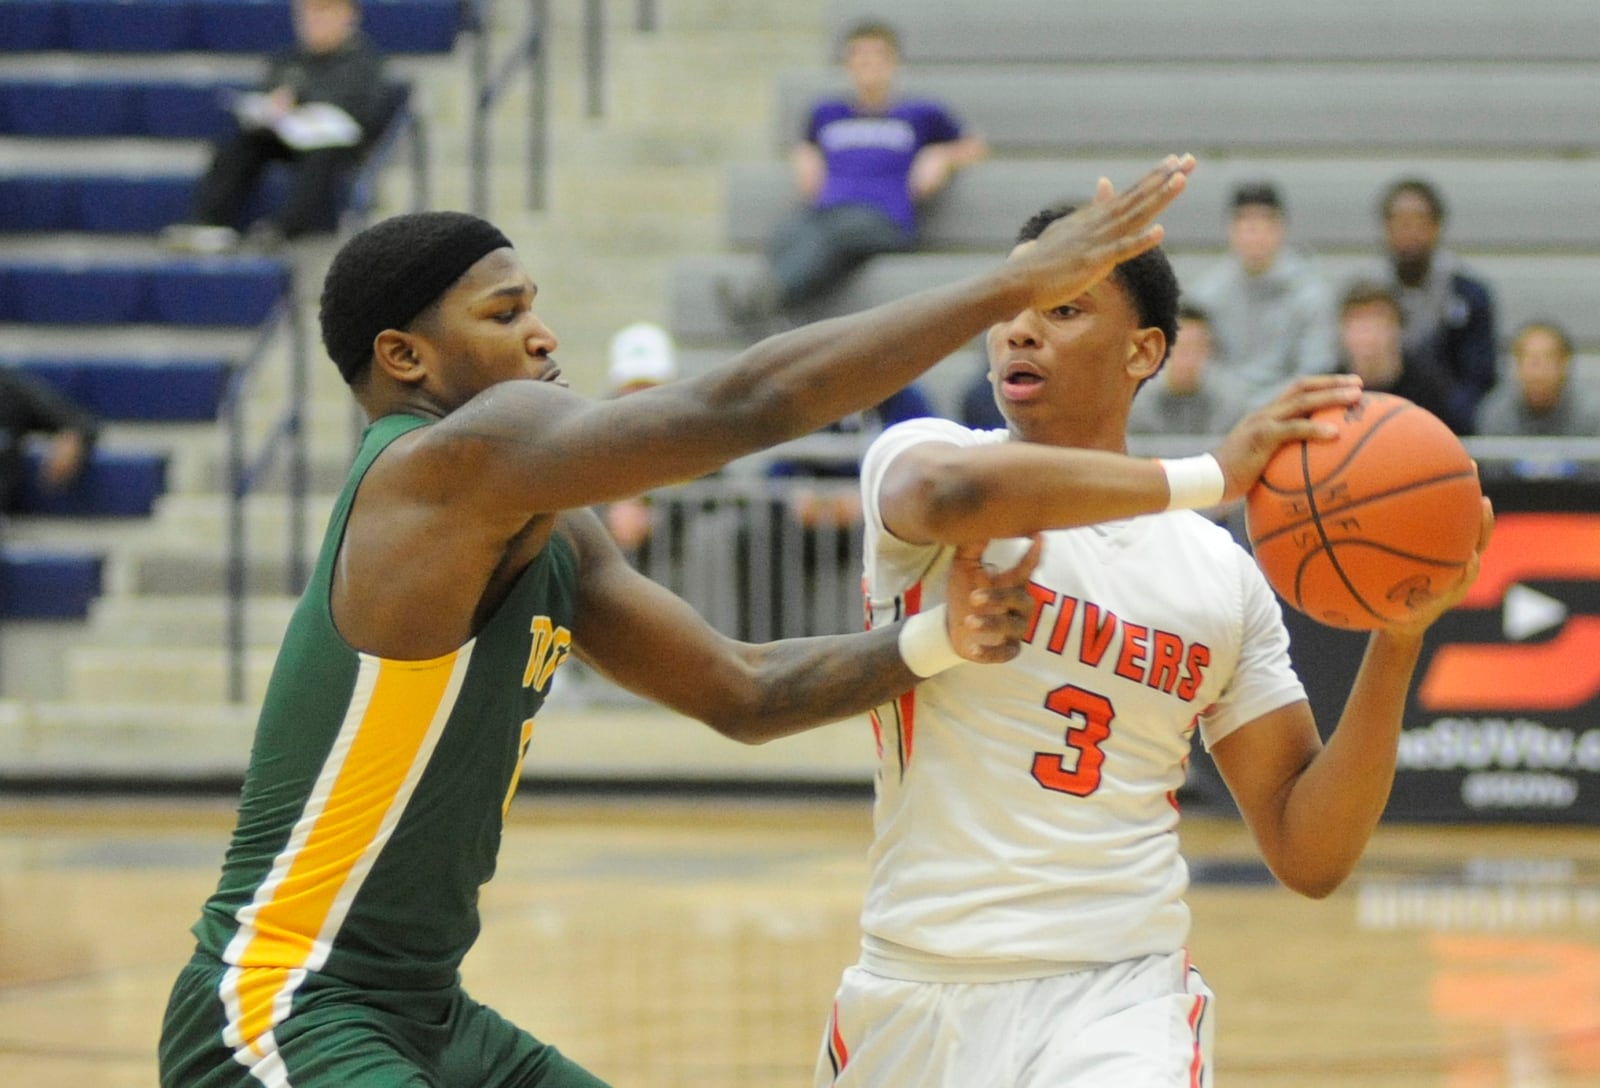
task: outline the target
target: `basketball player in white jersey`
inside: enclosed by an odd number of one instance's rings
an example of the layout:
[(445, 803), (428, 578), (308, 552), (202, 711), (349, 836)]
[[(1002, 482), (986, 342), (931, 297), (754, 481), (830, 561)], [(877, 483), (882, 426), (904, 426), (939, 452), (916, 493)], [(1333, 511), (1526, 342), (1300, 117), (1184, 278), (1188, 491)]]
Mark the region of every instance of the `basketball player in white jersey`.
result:
[[(1184, 952), (1190, 923), (1173, 793), (1182, 784), (1193, 731), (1199, 728), (1270, 868), (1285, 885), (1312, 898), (1329, 895), (1351, 871), (1381, 814), (1391, 785), (1401, 715), (1425, 627), (1462, 597), (1477, 568), (1407, 624), (1375, 632), (1337, 727), (1324, 747), (1290, 658), (1280, 608), (1260, 572), (1227, 532), (1193, 511), (1242, 497), (1279, 444), (1331, 433), (1305, 418), (1317, 408), (1354, 402), (1360, 385), (1348, 376), (1304, 377), (1232, 430), (1213, 455), (1167, 462), (1127, 457), (1124, 432), (1135, 390), (1160, 369), (1174, 336), (1179, 286), (1159, 248), (1125, 262), (1069, 306), (1020, 312), (987, 333), (991, 375), (1008, 430), (974, 431), (945, 420), (916, 420), (888, 429), (867, 452), (862, 473), (870, 622), (880, 623), (936, 607), (954, 546), (992, 538), (985, 558), (1004, 565), (1042, 531), (1044, 548), (1030, 583), (1035, 612), (1020, 654), (1005, 666), (947, 668), (873, 715), (881, 757), (861, 957), (843, 976), (818, 1061), (817, 1088), (1196, 1088), (1210, 1084), (1211, 995)], [(1045, 210), (1022, 229), (1020, 249), (1069, 209)], [(1493, 519), (1486, 502), (1480, 552)]]

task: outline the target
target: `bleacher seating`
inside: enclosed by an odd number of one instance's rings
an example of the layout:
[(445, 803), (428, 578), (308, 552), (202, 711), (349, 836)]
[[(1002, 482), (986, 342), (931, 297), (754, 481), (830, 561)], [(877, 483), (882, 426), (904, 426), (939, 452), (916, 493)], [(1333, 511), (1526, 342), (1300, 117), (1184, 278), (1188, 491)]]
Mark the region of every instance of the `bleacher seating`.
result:
[[(0, 50), (123, 53), (214, 52), (227, 53), (256, 53), (277, 50), (292, 40), (288, 0), (9, 0), (0, 6)], [(464, 25), (469, 10), (462, 0), (367, 0), (363, 5), (363, 28), (373, 41), (392, 54), (449, 53)]]
[(30, 454), (32, 471), (20, 497), (18, 514), (74, 518), (144, 517), (153, 513), (156, 501), (166, 489), (168, 455), (159, 451), (111, 451), (96, 449), (72, 487), (58, 491), (45, 490), (38, 485), (39, 456)]
[(975, 271), (1001, 255), (1023, 219), (1048, 203), (1088, 198), (1099, 175), (1127, 184), (1165, 152), (1193, 151), (1201, 161), (1185, 195), (1161, 217), (1180, 277), (1190, 276), (1226, 250), (1228, 193), (1241, 180), (1272, 179), (1287, 198), (1291, 241), (1313, 250), (1336, 285), (1377, 266), (1382, 246), (1377, 200), (1390, 181), (1420, 175), (1438, 184), (1451, 211), (1444, 238), (1495, 289), (1502, 333), (1535, 316), (1561, 319), (1578, 339), (1580, 379), (1600, 384), (1600, 310), (1591, 303), (1600, 274), (1600, 240), (1588, 229), (1600, 180), (1600, 36), (1600, 5), (1587, 0), (1423, 0), (1403, 5), (1367, 0), (1321, 7), (1264, 0), (1132, 0), (1099, 9), (1034, 0), (976, 7), (962, 0), (829, 0), (830, 56), (777, 74), (771, 157), (732, 164), (724, 171), (726, 250), (678, 259), (671, 280), (671, 329), (689, 352), (715, 361), (739, 341), (714, 303), (714, 280), (752, 275), (775, 225), (795, 207), (791, 175), (779, 152), (798, 136), (811, 101), (846, 86), (831, 54), (846, 28), (861, 19), (885, 20), (899, 30), (906, 64), (897, 81), (900, 93), (936, 95), (992, 144), (993, 157), (963, 172), (924, 211), (922, 245), (917, 253), (876, 258), (812, 316), (846, 312)]
[[(1369, 250), (1381, 237), (1377, 202), (1385, 186), (1405, 174), (1430, 178), (1446, 192), (1449, 209), (1448, 235), (1454, 248), (1501, 253), (1593, 251), (1595, 234), (1573, 226), (1595, 216), (1596, 193), (1600, 193), (1600, 159), (1555, 157), (1526, 161), (1425, 158), (1296, 159), (1255, 156), (1207, 159), (1190, 179), (1187, 193), (1161, 216), (1170, 249), (1225, 249), (1229, 195), (1237, 182), (1272, 179), (1286, 196), (1292, 238), (1301, 245), (1336, 251)], [(1062, 200), (1086, 201), (1101, 174), (1122, 186), (1136, 178), (1155, 161), (1147, 158), (993, 160), (959, 172), (947, 189), (925, 207), (921, 221), (922, 245), (929, 250), (1000, 253), (1024, 220), (1040, 208)], [(795, 203), (792, 172), (784, 161), (768, 160), (732, 163), (725, 172), (724, 220), (727, 240), (734, 250), (758, 250)]]
[(0, 551), (0, 617), (8, 619), (75, 619), (86, 615), (90, 605), (101, 592), (104, 560), (101, 555), (81, 552), (11, 546)]
[(1513, 4), (1498, 0), (1346, 0), (1338, 4), (1317, 5), (1269, 0), (1122, 0), (1112, 5), (1061, 4), (1058, 0), (1014, 0), (979, 6), (965, 0), (830, 0), (828, 25), (839, 29), (864, 19), (887, 20), (900, 32), (903, 54), (911, 64), (956, 63), (1008, 66), (1031, 63), (1218, 61), (1497, 61), (1515, 59), (1542, 61), (1591, 61), (1600, 56), (1600, 7), (1588, 0), (1550, 0)]
[(285, 261), (263, 257), (171, 259), (154, 258), (86, 263), (38, 259), (0, 258), (0, 322), (79, 325), (162, 324), (185, 326), (250, 326), (265, 321), (288, 288), (290, 273)]
[(102, 420), (116, 422), (206, 422), (216, 420), (231, 364), (222, 358), (144, 359), (111, 356), (26, 358), (14, 363), (22, 370), (46, 382)]
[[(1592, 63), (1554, 65), (1412, 63), (1382, 66), (1360, 63), (1289, 65), (1266, 62), (1219, 64), (996, 66), (922, 66), (898, 79), (903, 94), (933, 94), (947, 102), (973, 131), (984, 134), (999, 156), (1103, 156), (1156, 151), (1189, 151), (1217, 156), (1259, 153), (1335, 156), (1340, 154), (1581, 153), (1600, 146), (1600, 69)], [(827, 68), (784, 72), (778, 77), (775, 144), (790, 142), (801, 133), (811, 101), (840, 87), (837, 74)]]
[[(289, 262), (265, 257), (177, 258), (154, 251), (154, 235), (189, 215), (204, 143), (226, 135), (235, 123), (225, 106), (227, 91), (254, 85), (244, 55), (273, 53), (293, 42), (289, 0), (6, 0), (0, 6), (0, 137), (9, 152), (0, 166), (0, 234), (30, 236), (0, 258), (0, 322), (26, 329), (28, 344), (7, 346), (0, 361), (43, 377), (108, 423), (214, 424), (236, 357), (170, 356), (148, 349), (104, 350), (85, 337), (61, 336), (72, 329), (167, 328), (214, 336), (262, 326), (290, 294)], [(80, 519), (149, 517), (168, 484), (169, 450), (134, 450), (103, 442), (72, 489), (43, 491), (32, 480), (20, 499), (19, 518)], [(30, 552), (9, 548), (0, 561), (0, 617), (81, 618), (101, 587), (100, 547), (61, 551), (22, 532)], [(362, 27), (390, 54), (449, 53), (476, 12), (471, 0), (366, 0)], [(394, 82), (384, 123), (372, 131), (366, 162), (380, 163), (401, 132), (415, 131), (408, 82)], [(252, 216), (280, 202), (288, 178), (273, 166), (252, 202)], [(356, 174), (346, 207), (362, 209), (374, 200), (372, 178)], [(82, 235), (134, 235), (102, 249)], [(54, 234), (70, 243), (52, 247)]]
[[(1556, 257), (1486, 256), (1473, 259), (1473, 267), (1495, 286), (1501, 325), (1507, 328), (1536, 316), (1558, 314), (1581, 346), (1600, 345), (1600, 308), (1594, 305), (1595, 285), (1600, 283), (1600, 253), (1581, 256)], [(994, 266), (1002, 254), (988, 255), (944, 253), (893, 254), (876, 258), (845, 283), (829, 302), (827, 313), (843, 313), (888, 301), (925, 287), (952, 282)], [(727, 341), (728, 331), (715, 304), (712, 285), (718, 278), (747, 279), (757, 272), (759, 256), (741, 253), (685, 257), (676, 262), (671, 301), (671, 322), (676, 338), (690, 346)], [(1331, 282), (1342, 283), (1363, 270), (1377, 267), (1373, 257), (1338, 254), (1321, 256), (1320, 263)], [(1192, 276), (1213, 258), (1208, 254), (1173, 252), (1173, 262), (1181, 281)]]
[(225, 81), (207, 77), (191, 79), (149, 78), (110, 75), (103, 77), (72, 74), (17, 74), (0, 78), (0, 135), (55, 138), (136, 137), (163, 139), (212, 139), (225, 133), (233, 123), (220, 95), (225, 88), (244, 89), (248, 81)]

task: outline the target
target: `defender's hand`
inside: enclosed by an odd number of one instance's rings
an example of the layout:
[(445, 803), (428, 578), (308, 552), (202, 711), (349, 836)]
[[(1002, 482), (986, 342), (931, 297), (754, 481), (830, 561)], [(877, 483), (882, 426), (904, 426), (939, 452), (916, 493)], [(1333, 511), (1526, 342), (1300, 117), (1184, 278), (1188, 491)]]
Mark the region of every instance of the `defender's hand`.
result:
[(1101, 178), (1093, 201), (1050, 224), (1036, 240), (1018, 246), (1011, 257), (1019, 272), (1028, 278), (1033, 293), (1033, 309), (1048, 310), (1074, 301), (1113, 270), (1119, 264), (1159, 244), (1164, 232), (1153, 220), (1182, 191), (1196, 163), (1192, 155), (1170, 156), (1125, 192), (1117, 193), (1108, 179)]
[(998, 573), (985, 567), (981, 559), (986, 542), (958, 546), (949, 573), (947, 592), (947, 632), (954, 648), (966, 660), (981, 663), (998, 663), (1011, 660), (1019, 653), (1035, 603), (1026, 588), (1042, 551), (1042, 537), (1037, 535), (1016, 565)]

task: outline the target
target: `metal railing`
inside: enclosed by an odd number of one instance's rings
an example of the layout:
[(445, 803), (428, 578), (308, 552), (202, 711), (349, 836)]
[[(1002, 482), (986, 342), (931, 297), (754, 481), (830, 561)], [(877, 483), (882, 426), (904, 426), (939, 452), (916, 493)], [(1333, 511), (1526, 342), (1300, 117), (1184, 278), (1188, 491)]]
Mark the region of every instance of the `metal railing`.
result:
[[(307, 564), (304, 550), (309, 470), (304, 421), (309, 385), (308, 362), (304, 328), (293, 268), (284, 264), (284, 291), (260, 329), (249, 352), (230, 373), (220, 407), (226, 430), (228, 506), (227, 512), (226, 603), (227, 691), (230, 702), (243, 702), (246, 695), (246, 613), (250, 589), (249, 550), (246, 538), (246, 502), (282, 459), (286, 468), (285, 500), (288, 512), (288, 542), (285, 573), (285, 593), (298, 595), (307, 580)], [(251, 381), (261, 370), (280, 334), (288, 335), (288, 371), (284, 403), (268, 425), (262, 444), (253, 454), (248, 450), (247, 410), (253, 403), (246, 395)]]
[(515, 78), (525, 69), (528, 75), (526, 199), (529, 209), (542, 209), (545, 203), (548, 162), (548, 75), (544, 48), (549, 25), (547, 0), (528, 0), (528, 25), (497, 65), (493, 60), (489, 29), (489, 0), (464, 0), (464, 11), (468, 27), (475, 33), (472, 64), (474, 81), (470, 160), (471, 211), (484, 218), (490, 217), (491, 145), (491, 114)]

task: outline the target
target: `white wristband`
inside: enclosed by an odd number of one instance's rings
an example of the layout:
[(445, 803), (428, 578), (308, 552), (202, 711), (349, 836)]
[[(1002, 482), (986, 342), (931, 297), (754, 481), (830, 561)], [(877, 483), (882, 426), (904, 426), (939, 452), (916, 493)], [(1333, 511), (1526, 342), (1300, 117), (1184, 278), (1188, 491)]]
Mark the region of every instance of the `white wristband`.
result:
[(1209, 453), (1180, 459), (1158, 459), (1166, 476), (1170, 494), (1166, 510), (1187, 509), (1203, 509), (1217, 505), (1224, 496), (1226, 484), (1225, 476), (1216, 458)]
[(956, 652), (946, 629), (946, 606), (940, 605), (932, 609), (912, 616), (903, 623), (898, 635), (898, 648), (903, 660), (909, 669), (920, 678), (927, 678), (966, 661)]

